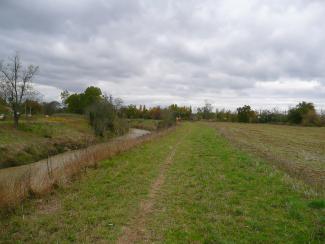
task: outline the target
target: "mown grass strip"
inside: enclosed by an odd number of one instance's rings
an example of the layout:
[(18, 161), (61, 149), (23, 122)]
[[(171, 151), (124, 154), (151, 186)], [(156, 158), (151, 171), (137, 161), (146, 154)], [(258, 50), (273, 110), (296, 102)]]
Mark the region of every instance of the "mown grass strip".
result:
[(181, 134), (184, 129), (180, 128), (168, 135), (144, 144), (127, 152), (102, 162), (97, 170), (88, 170), (87, 174), (64, 189), (58, 189), (55, 194), (43, 200), (28, 201), (13, 213), (6, 216), (1, 216), (0, 225), (0, 242), (23, 242), (40, 243), (57, 242), (61, 243), (70, 241), (91, 243), (100, 241), (115, 240), (121, 233), (123, 228), (137, 211), (140, 200), (146, 196), (152, 183), (159, 173), (159, 168), (170, 151), (170, 148)]

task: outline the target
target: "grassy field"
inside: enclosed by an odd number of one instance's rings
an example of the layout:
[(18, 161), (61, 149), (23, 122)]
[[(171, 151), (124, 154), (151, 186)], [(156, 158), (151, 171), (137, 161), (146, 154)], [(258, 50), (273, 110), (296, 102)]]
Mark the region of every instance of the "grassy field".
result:
[(93, 135), (93, 133), (86, 120), (83, 116), (73, 115), (56, 115), (47, 118), (43, 116), (35, 117), (33, 119), (27, 120), (22, 119), (18, 130), (14, 129), (11, 121), (0, 122), (0, 168), (30, 163), (54, 154), (69, 150), (83, 147), (98, 140)]
[(20, 208), (0, 215), (0, 242), (48, 243), (57, 242), (62, 243), (74, 241), (92, 243), (97, 242), (140, 243), (145, 242), (170, 243), (325, 243), (325, 204), (323, 196), (316, 194), (311, 187), (291, 177), (261, 160), (237, 149), (221, 136), (213, 125), (201, 123), (185, 123), (178, 127), (175, 131), (160, 139), (142, 145), (129, 151), (102, 162), (98, 169), (89, 170), (82, 176), (65, 188), (60, 188), (45, 198), (26, 201)]
[(325, 180), (325, 127), (305, 127), (262, 124), (225, 123), (214, 123), (221, 134), (237, 146), (249, 152), (266, 159), (275, 164), (288, 173), (318, 187), (320, 190), (324, 190)]

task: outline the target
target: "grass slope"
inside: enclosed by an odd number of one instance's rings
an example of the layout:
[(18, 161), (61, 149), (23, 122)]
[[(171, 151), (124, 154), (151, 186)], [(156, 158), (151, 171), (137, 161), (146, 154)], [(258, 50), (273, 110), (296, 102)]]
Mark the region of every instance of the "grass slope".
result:
[(292, 179), (265, 163), (253, 158), (229, 145), (213, 128), (201, 123), (186, 123), (164, 138), (143, 145), (103, 162), (98, 169), (88, 171), (85, 175), (65, 189), (59, 189), (52, 195), (42, 200), (27, 201), (22, 207), (7, 215), (2, 214), (0, 222), (0, 242), (68, 242), (72, 241), (85, 242), (114, 241), (123, 233), (123, 227), (128, 225), (139, 214), (140, 204), (146, 198), (152, 184), (158, 177), (160, 168), (176, 144), (178, 148), (166, 173), (165, 180), (154, 200), (153, 210), (147, 218), (146, 230), (151, 241), (162, 243), (186, 243), (190, 242), (207, 243), (322, 243), (324, 239), (324, 201), (314, 196), (311, 189)]
[(37, 117), (37, 116), (29, 120), (22, 119), (18, 130), (14, 128), (11, 121), (0, 122), (0, 168), (27, 164), (47, 157), (48, 155), (52, 155), (73, 149), (81, 148), (97, 140), (94, 136), (92, 130), (89, 126), (87, 121), (84, 117), (75, 115), (67, 115), (63, 116), (53, 116), (46, 118), (42, 116)]

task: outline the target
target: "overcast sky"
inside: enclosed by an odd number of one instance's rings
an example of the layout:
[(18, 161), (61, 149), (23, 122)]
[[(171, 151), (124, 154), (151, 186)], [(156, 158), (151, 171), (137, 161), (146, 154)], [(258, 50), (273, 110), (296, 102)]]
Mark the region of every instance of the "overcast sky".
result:
[(127, 103), (154, 105), (159, 104), (164, 105), (172, 103), (199, 106), (207, 100), (216, 107), (234, 108), (244, 104), (251, 104), (253, 108), (268, 107), (276, 107), (283, 108), (303, 100), (314, 102), (319, 107), (325, 108), (325, 1), (319, 0), (168, 0), (7, 0), (0, 0), (0, 59), (5, 59), (18, 51), (25, 64), (33, 63), (40, 66), (40, 71), (35, 80), (35, 86), (43, 94), (45, 100), (59, 99), (60, 90), (67, 89), (72, 92), (80, 92), (90, 85), (99, 86), (104, 91), (122, 99)]

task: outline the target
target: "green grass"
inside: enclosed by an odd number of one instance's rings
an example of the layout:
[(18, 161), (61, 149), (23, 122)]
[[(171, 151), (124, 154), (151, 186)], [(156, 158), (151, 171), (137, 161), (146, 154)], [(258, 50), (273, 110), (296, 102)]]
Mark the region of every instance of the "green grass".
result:
[(94, 137), (93, 133), (86, 119), (81, 116), (67, 115), (69, 116), (52, 116), (47, 118), (43, 116), (35, 116), (31, 119), (21, 119), (18, 130), (14, 128), (11, 121), (0, 122), (0, 168), (13, 166), (31, 163), (51, 155), (63, 152), (64, 151), (83, 147), (92, 142), (96, 142), (98, 139)]
[(315, 187), (318, 192), (325, 194), (325, 127), (313, 127), (291, 126), (280, 125), (258, 124), (232, 123), (212, 123), (209, 125), (216, 127), (221, 135), (226, 138), (233, 144), (250, 153), (253, 155), (264, 159), (281, 169), (285, 171), (292, 176), (298, 178)]
[(43, 203), (41, 204), (36, 200), (27, 202), (21, 207), (7, 217), (0, 220), (0, 241), (7, 241), (11, 240), (15, 241), (32, 242), (38, 241), (39, 243), (61, 241), (95, 242), (103, 239), (108, 240), (112, 240), (117, 238), (121, 231), (121, 226), (125, 224), (130, 216), (135, 214), (140, 200), (147, 194), (151, 182), (157, 176), (162, 159), (166, 157), (170, 150), (169, 146), (175, 143), (177, 136), (182, 132), (180, 131), (175, 134), (152, 143), (143, 145), (137, 148), (106, 161), (102, 162), (101, 167), (96, 170), (89, 170), (86, 175), (79, 180), (75, 181), (70, 187), (56, 191), (54, 195), (45, 199), (45, 211), (41, 211)]
[[(66, 151), (85, 147), (90, 144), (109, 140), (111, 137), (116, 136), (111, 134), (104, 138), (95, 137), (94, 133), (87, 120), (84, 116), (75, 114), (54, 114), (53, 116), (47, 117), (39, 115), (29, 118), (21, 117), (18, 131), (13, 126), (13, 122), (8, 120), (4, 121), (0, 121), (0, 168), (3, 168), (31, 163), (47, 157), (49, 155), (54, 155)], [(129, 121), (131, 127), (153, 131), (157, 130), (158, 120), (151, 120), (137, 119)]]
[(220, 123), (222, 122), (213, 124), (223, 132), (224, 136), (241, 145), (246, 149), (250, 149), (258, 153), (269, 152), (281, 159), (288, 160), (312, 169), (325, 170), (325, 127), (313, 127), (291, 126), (281, 125), (259, 124), (231, 123)]
[(257, 243), (297, 243), (320, 242), (325, 240), (324, 219), (324, 207), (315, 212), (309, 205), (314, 201), (305, 197), (302, 191), (293, 190), (294, 184), (299, 184), (292, 180), (287, 180), (283, 173), (276, 170), (265, 163), (248, 156), (248, 155), (233, 148), (223, 139), (215, 134), (213, 129), (202, 126), (194, 125), (188, 137), (180, 147), (174, 163), (168, 173), (165, 186), (163, 187), (161, 197), (157, 200), (156, 211), (150, 222), (151, 235), (158, 241), (163, 239), (165, 243), (187, 243), (196, 240), (200, 243)]
[(114, 241), (122, 234), (124, 226), (132, 222), (137, 214), (141, 201), (146, 198), (151, 185), (159, 174), (159, 169), (172, 149), (177, 144), (177, 150), (172, 163), (167, 170), (165, 181), (156, 197), (152, 212), (147, 217), (145, 229), (149, 233), (150, 241), (161, 243), (323, 243), (325, 239), (325, 218), (324, 199), (314, 194), (311, 188), (291, 178), (268, 164), (233, 147), (212, 127), (202, 123), (185, 123), (167, 136), (141, 146), (102, 162), (97, 170), (88, 170), (86, 174), (65, 188), (60, 188), (53, 194), (42, 200), (37, 199), (26, 201), (22, 206), (11, 213), (2, 214), (0, 221), (0, 242), (28, 242), (32, 243), (57, 242), (87, 242)]

